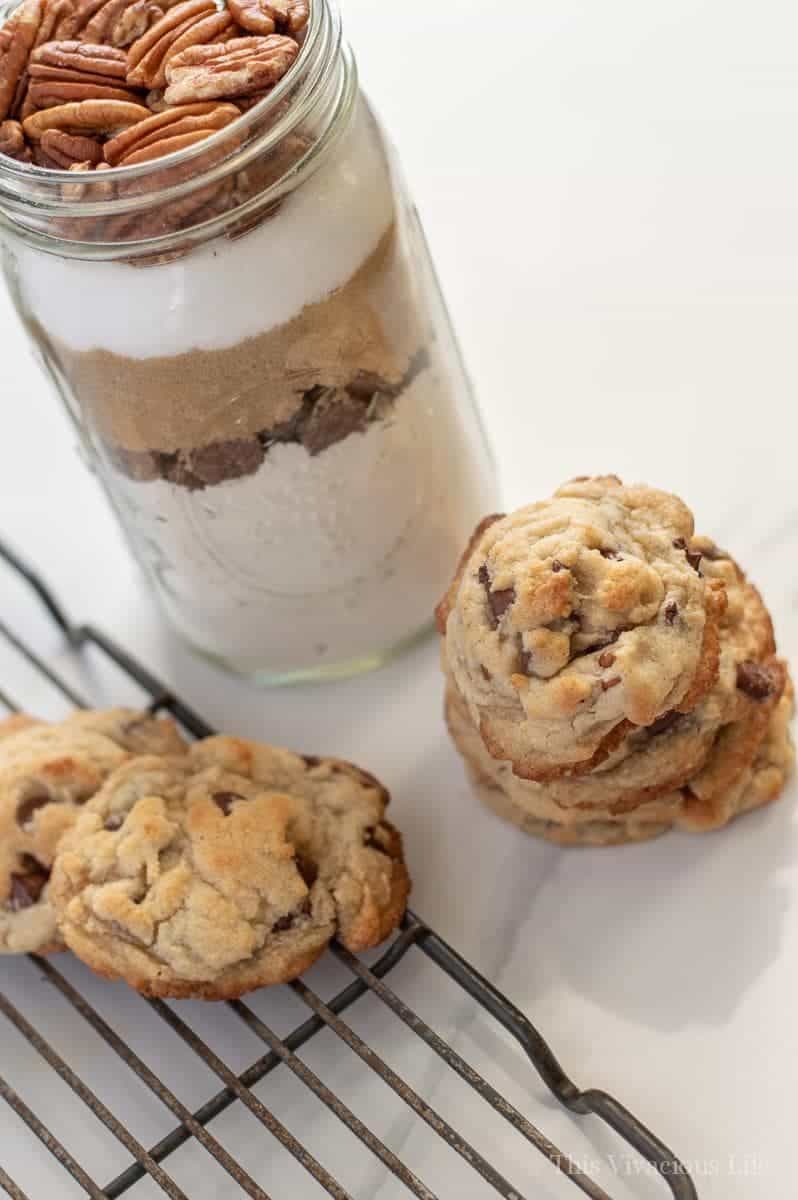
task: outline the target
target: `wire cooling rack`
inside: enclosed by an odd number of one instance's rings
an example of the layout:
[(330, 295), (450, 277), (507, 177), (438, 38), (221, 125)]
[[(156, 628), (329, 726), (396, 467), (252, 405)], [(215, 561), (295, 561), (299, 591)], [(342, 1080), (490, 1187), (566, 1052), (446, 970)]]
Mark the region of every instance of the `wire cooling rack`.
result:
[[(149, 1194), (189, 1200), (167, 1169), (175, 1152), (192, 1140), (204, 1149), (236, 1184), (236, 1192), (260, 1200), (277, 1200), (236, 1159), (211, 1130), (212, 1123), (230, 1108), (246, 1109), (330, 1197), (349, 1200), (350, 1194), (252, 1090), (273, 1071), (291, 1072), (401, 1186), (402, 1194), (435, 1200), (437, 1195), (297, 1054), (326, 1029), (358, 1059), (363, 1072), (372, 1072), (484, 1182), (481, 1186), (509, 1200), (527, 1200), (506, 1178), (503, 1170), (469, 1142), (404, 1079), (341, 1016), (359, 1002), (385, 1006), (402, 1024), (408, 1046), (422, 1044), (431, 1060), (435, 1055), (516, 1132), (520, 1141), (546, 1158), (577, 1190), (595, 1200), (613, 1199), (574, 1158), (564, 1153), (426, 1023), (386, 981), (401, 962), (420, 954), (509, 1034), (558, 1102), (573, 1114), (598, 1117), (656, 1172), (675, 1200), (698, 1200), (695, 1188), (683, 1165), (636, 1117), (605, 1091), (579, 1088), (564, 1071), (541, 1035), (519, 1010), (414, 913), (408, 912), (396, 937), (370, 967), (338, 945), (331, 951), (352, 979), (326, 1001), (300, 979), (288, 986), (308, 1013), (287, 1035), (279, 1037), (249, 1003), (230, 1002), (227, 1007), (267, 1050), (243, 1072), (234, 1072), (185, 1019), (186, 1005), (143, 1000), (179, 1041), (204, 1062), (222, 1086), (192, 1111), (127, 1043), (132, 1031), (113, 1027), (68, 979), (53, 959), (33, 959), (37, 973), (52, 987), (52, 1005), (68, 1005), (119, 1059), (118, 1095), (123, 1096), (129, 1070), (174, 1117), (174, 1127), (147, 1149), (1, 990), (0, 1013), (127, 1152), (129, 1164), (102, 1187), (30, 1106), (37, 1097), (20, 1095), (0, 1072), (0, 1096), (85, 1194), (97, 1200), (139, 1195), (137, 1184), (149, 1177)], [(1, 541), (0, 562), (27, 581), (60, 631), (70, 654), (81, 657), (93, 646), (149, 695), (149, 712), (169, 712), (194, 737), (205, 737), (214, 730), (151, 672), (95, 626), (73, 624), (40, 576)], [(0, 617), (0, 636), (8, 648), (73, 706), (87, 707), (90, 702)], [(9, 1176), (7, 1150), (12, 1138), (0, 1133), (0, 1189), (14, 1200), (34, 1200)], [(10, 694), (1, 681), (0, 702), (10, 712), (25, 707), (25, 696)], [(466, 1196), (461, 1185), (444, 1195)], [(292, 1200), (306, 1195), (291, 1189)]]

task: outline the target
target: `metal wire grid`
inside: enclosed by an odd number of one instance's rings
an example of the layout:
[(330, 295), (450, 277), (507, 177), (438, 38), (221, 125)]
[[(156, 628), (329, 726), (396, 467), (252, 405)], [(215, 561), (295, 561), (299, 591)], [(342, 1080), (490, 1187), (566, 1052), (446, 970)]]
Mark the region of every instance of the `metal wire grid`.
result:
[[(520, 1192), (375, 1052), (341, 1016), (367, 992), (399, 1018), (411, 1036), (419, 1039), (582, 1193), (594, 1200), (612, 1200), (608, 1193), (544, 1135), (405, 1004), (384, 979), (410, 951), (420, 952), (511, 1034), (556, 1099), (573, 1113), (596, 1115), (657, 1170), (675, 1200), (697, 1200), (696, 1188), (681, 1163), (636, 1117), (603, 1090), (581, 1089), (566, 1075), (545, 1040), (523, 1014), (414, 913), (408, 911), (400, 931), (376, 963), (369, 967), (338, 945), (331, 951), (354, 978), (326, 1003), (300, 979), (289, 985), (311, 1014), (286, 1037), (281, 1038), (245, 1003), (233, 1000), (227, 1007), (269, 1049), (241, 1075), (236, 1075), (170, 1005), (158, 1000), (146, 1001), (173, 1033), (204, 1061), (220, 1081), (221, 1089), (192, 1113), (48, 959), (34, 959), (37, 969), (67, 1003), (177, 1119), (173, 1130), (148, 1149), (138, 1141), (1, 991), (0, 1012), (128, 1151), (131, 1164), (102, 1188), (0, 1074), (0, 1095), (92, 1200), (113, 1200), (124, 1195), (146, 1175), (172, 1200), (189, 1200), (162, 1165), (181, 1145), (194, 1138), (252, 1200), (271, 1200), (262, 1187), (237, 1163), (207, 1126), (235, 1103), (245, 1106), (334, 1200), (350, 1200), (349, 1193), (252, 1092), (254, 1086), (281, 1065), (293, 1073), (404, 1186), (406, 1192), (423, 1200), (436, 1200), (436, 1195), (296, 1054), (321, 1030), (329, 1029), (387, 1086), (504, 1200), (523, 1200)], [(204, 738), (214, 731), (150, 672), (102, 632), (90, 625), (73, 625), (39, 575), (0, 540), (0, 558), (29, 583), (75, 653), (93, 645), (150, 695), (149, 712), (168, 711), (191, 735)], [(74, 706), (88, 707), (86, 700), (0, 619), (0, 636)], [(14, 1200), (30, 1199), (0, 1162), (0, 1188)], [(9, 711), (19, 711), (21, 701), (0, 689), (0, 701)]]

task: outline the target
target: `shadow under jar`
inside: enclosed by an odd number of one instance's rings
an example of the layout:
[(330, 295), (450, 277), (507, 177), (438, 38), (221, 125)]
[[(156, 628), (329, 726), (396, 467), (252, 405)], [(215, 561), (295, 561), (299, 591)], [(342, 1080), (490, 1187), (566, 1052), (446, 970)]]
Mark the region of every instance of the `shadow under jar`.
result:
[(342, 675), (378, 665), (423, 633), (475, 522), (496, 504), (493, 463), (417, 219), (379, 127), (358, 87), (355, 66), (330, 0), (317, 0), (295, 65), (267, 97), (224, 129), (184, 151), (140, 165), (76, 174), (26, 165), (0, 155), (0, 215), (5, 273), (17, 307), (73, 419), (130, 543), (173, 625), (194, 648), (235, 672), (269, 683)]

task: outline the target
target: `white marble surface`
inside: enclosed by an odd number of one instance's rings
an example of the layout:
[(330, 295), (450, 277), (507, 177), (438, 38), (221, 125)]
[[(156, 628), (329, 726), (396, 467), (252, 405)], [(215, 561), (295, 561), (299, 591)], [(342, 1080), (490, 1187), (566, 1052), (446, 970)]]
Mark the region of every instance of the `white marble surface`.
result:
[[(510, 504), (531, 500), (573, 473), (610, 470), (678, 490), (692, 503), (701, 526), (747, 563), (772, 606), (783, 651), (793, 659), (798, 646), (795, 468), (798, 299), (798, 181), (792, 151), (798, 107), (795, 7), (784, 0), (760, 6), (704, 0), (655, 5), (625, 0), (505, 0), (495, 15), (474, 0), (388, 5), (346, 0), (346, 14), (366, 83), (401, 149), (485, 410)], [(163, 629), (9, 309), (1, 297), (0, 529), (45, 570), (75, 615), (101, 623), (152, 662), (213, 722), (251, 734), (360, 759), (389, 781), (416, 880), (414, 905), (538, 1023), (578, 1082), (605, 1087), (633, 1108), (693, 1166), (702, 1200), (793, 1197), (794, 1096), (798, 1072), (795, 996), (798, 979), (798, 848), (792, 788), (784, 802), (714, 837), (670, 837), (642, 848), (566, 853), (526, 840), (478, 808), (443, 732), (434, 644), (372, 677), (322, 688), (261, 695), (188, 658)], [(609, 1134), (561, 1115), (513, 1046), (413, 958), (401, 967), (399, 985), (524, 1111), (588, 1165), (613, 1197), (664, 1197), (662, 1184), (634, 1173)], [(461, 1130), (475, 1139), (523, 1194), (543, 1198), (577, 1195), (517, 1137), (467, 1101), (462, 1086), (409, 1046), (402, 1030), (368, 1006), (354, 1020)], [(4, 963), (0, 982), (148, 1145), (173, 1124), (26, 967)], [(368, 1088), (350, 1055), (326, 1035), (306, 1056), (443, 1197), (492, 1195), (384, 1092)], [(126, 1157), (3, 1023), (1, 1070), (40, 1109), (100, 1182), (119, 1169)], [(281, 1070), (257, 1090), (358, 1197), (400, 1195)], [(93, 984), (75, 963), (65, 968), (191, 1104), (215, 1088), (209, 1074), (163, 1035), (154, 1016), (121, 989)], [(323, 1194), (238, 1110), (213, 1127), (272, 1196), (312, 1197)], [(0, 1160), (36, 1200), (79, 1195), (6, 1109), (0, 1107)], [(192, 1021), (237, 1070), (262, 1052), (224, 1009), (189, 1009)], [(175, 1156), (174, 1175), (192, 1200), (239, 1194), (197, 1148)], [(60, 663), (59, 641), (3, 576), (3, 612)], [(295, 1000), (273, 994), (255, 1002), (281, 1032), (298, 1013)], [(27, 686), (3, 655), (0, 686)], [(146, 1182), (129, 1193), (138, 1199), (162, 1194)], [(331, 967), (315, 977), (321, 990), (334, 984)], [(27, 697), (49, 711), (47, 698), (30, 689)]]

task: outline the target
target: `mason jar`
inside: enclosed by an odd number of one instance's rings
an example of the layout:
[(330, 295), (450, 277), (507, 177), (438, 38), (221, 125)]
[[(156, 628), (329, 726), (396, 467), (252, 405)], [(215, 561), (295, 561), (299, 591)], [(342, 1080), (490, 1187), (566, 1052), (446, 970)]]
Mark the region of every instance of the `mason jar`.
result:
[(417, 217), (382, 131), (358, 86), (356, 66), (331, 0), (315, 0), (297, 61), (272, 92), (208, 139), (156, 160), (79, 175), (0, 158), (0, 217), (4, 270), (14, 301), (52, 382), (63, 400), (128, 539), (174, 628), (198, 651), (235, 672), (266, 683), (342, 675), (379, 665), (429, 629), (433, 609), (477, 520), (496, 506), (494, 466)]

